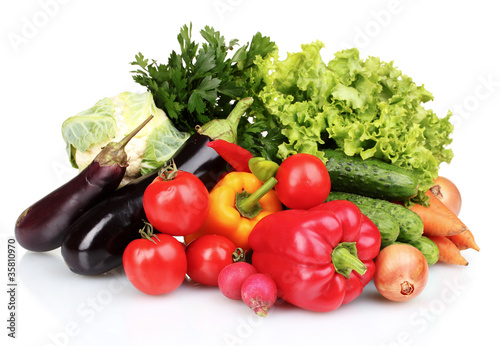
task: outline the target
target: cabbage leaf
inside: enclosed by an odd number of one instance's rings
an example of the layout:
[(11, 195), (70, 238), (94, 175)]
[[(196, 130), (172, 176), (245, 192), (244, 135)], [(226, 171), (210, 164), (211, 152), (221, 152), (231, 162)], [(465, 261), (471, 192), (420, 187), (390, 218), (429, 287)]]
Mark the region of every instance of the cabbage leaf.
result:
[(141, 164), (141, 174), (143, 175), (151, 172), (162, 166), (165, 162), (169, 160), (181, 145), (186, 141), (189, 136), (189, 133), (178, 131), (172, 124), (170, 120), (164, 122), (153, 131), (149, 136), (145, 152)]
[(154, 170), (163, 165), (185, 141), (189, 137), (188, 133), (178, 131), (162, 109), (157, 108), (150, 92), (140, 93), (124, 92), (112, 97), (103, 98), (90, 108), (75, 115), (65, 120), (62, 125), (62, 134), (71, 164), (76, 168), (83, 169), (93, 160), (102, 147), (111, 141), (119, 141), (144, 121), (149, 115), (153, 115), (153, 119), (129, 142), (125, 148), (129, 159), (126, 175), (127, 180), (131, 179)]
[(66, 149), (71, 163), (73, 167), (78, 168), (75, 158), (76, 149), (82, 152), (87, 151), (90, 147), (96, 143), (103, 143), (115, 137), (117, 125), (114, 116), (114, 104), (111, 98), (107, 97), (97, 102), (94, 106), (73, 116), (64, 121), (62, 125), (62, 135), (66, 145)]

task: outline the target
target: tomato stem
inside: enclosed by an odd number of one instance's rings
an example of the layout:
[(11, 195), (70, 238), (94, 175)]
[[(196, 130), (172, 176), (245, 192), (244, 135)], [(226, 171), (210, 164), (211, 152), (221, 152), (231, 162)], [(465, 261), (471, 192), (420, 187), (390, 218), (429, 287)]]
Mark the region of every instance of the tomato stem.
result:
[(245, 251), (241, 248), (236, 248), (232, 255), (233, 262), (243, 262), (245, 258)]
[(156, 244), (155, 239), (154, 241), (153, 237), (159, 240), (158, 236), (155, 234), (154, 233), (154, 227), (148, 222), (144, 220), (143, 221), (145, 225), (144, 226), (139, 232), (142, 238), (149, 240)]
[(177, 167), (173, 159), (172, 159), (163, 167), (159, 170), (158, 175), (165, 181), (170, 181), (175, 179), (177, 175), (178, 171)]

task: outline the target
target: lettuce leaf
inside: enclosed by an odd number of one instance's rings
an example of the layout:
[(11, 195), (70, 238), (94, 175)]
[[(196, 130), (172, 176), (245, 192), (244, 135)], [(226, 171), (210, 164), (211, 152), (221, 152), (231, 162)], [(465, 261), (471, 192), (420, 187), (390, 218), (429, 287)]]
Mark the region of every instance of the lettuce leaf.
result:
[(306, 152), (326, 160), (323, 150), (329, 148), (340, 148), (349, 156), (359, 155), (364, 159), (375, 157), (413, 171), (420, 179), (420, 198), (432, 184), (432, 180), (437, 177), (440, 163), (451, 161), (453, 154), (450, 148), (453, 127), (450, 122), (451, 112), (440, 118), (431, 110), (424, 107), (425, 103), (433, 99), (432, 94), (393, 66), (393, 62), (386, 63), (375, 57), (360, 59), (358, 50), (354, 48), (338, 52), (327, 64), (322, 60), (320, 52), (323, 47), (323, 42), (317, 41), (302, 46), (302, 51), (288, 54), (285, 60), (279, 60), (276, 53), (255, 61), (260, 70), (265, 86), (261, 88), (258, 97), (266, 109), (255, 117), (256, 123), (274, 121), (284, 139), (278, 145), (275, 160), (282, 160), (295, 153)]

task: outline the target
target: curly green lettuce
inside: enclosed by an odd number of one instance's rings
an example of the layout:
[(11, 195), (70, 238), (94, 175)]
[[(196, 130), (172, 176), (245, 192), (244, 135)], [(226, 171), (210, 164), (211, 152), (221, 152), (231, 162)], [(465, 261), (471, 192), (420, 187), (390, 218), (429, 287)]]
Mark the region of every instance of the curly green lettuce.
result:
[(277, 50), (265, 58), (255, 60), (265, 83), (258, 94), (259, 104), (265, 105), (265, 110), (253, 115), (255, 122), (253, 126), (272, 123), (279, 131), (261, 138), (255, 133), (254, 142), (272, 141), (277, 142), (277, 152), (264, 155), (279, 161), (298, 152), (310, 153), (326, 161), (323, 150), (327, 148), (340, 148), (349, 156), (359, 155), (364, 159), (375, 157), (413, 171), (420, 180), (420, 199), (438, 175), (439, 165), (443, 162), (450, 163), (453, 154), (450, 148), (453, 127), (450, 122), (451, 112), (440, 118), (432, 110), (424, 108), (423, 104), (433, 99), (432, 94), (393, 66), (392, 62), (386, 63), (375, 57), (360, 59), (358, 50), (354, 48), (338, 52), (332, 60), (325, 64), (319, 53), (324, 46), (321, 41), (302, 45), (302, 51), (288, 54), (285, 60), (279, 60)]

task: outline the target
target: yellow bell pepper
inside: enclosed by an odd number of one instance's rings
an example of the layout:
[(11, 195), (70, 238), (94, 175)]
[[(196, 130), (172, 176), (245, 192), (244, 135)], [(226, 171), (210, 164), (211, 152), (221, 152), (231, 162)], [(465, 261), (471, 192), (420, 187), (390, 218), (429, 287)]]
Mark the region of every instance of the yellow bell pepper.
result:
[(250, 249), (248, 243), (248, 237), (255, 224), (264, 217), (272, 213), (282, 210), (282, 205), (273, 188), (277, 181), (274, 177), (271, 178), (263, 184), (258, 178), (251, 173), (245, 172), (230, 172), (211, 190), (209, 197), (209, 213), (201, 228), (191, 234), (184, 236), (185, 243), (188, 244), (195, 239), (203, 235), (210, 234), (216, 234), (224, 236), (233, 241), (236, 246), (246, 251)]

